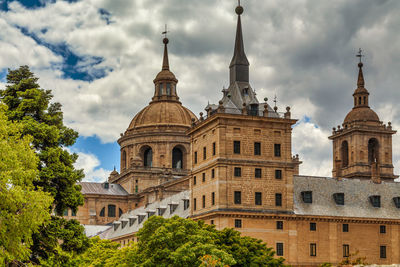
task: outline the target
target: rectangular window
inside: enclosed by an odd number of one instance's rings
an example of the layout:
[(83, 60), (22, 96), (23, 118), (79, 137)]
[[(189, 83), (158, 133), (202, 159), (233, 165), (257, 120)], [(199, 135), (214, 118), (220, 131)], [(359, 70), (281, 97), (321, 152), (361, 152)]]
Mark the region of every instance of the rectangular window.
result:
[(262, 205), (262, 193), (260, 192), (255, 192), (255, 205)]
[(193, 210), (196, 210), (197, 208), (197, 200), (195, 197), (193, 200)]
[(71, 209), (71, 216), (76, 216), (76, 212), (73, 212), (75, 211)]
[(255, 142), (254, 145), (254, 155), (261, 155), (261, 143), (259, 142)]
[(274, 144), (274, 156), (277, 157), (281, 157), (281, 144)]
[(202, 173), (202, 181), (204, 184), (205, 180), (205, 173)]
[(212, 192), (211, 196), (212, 200), (212, 205), (215, 205), (215, 192)]
[(239, 167), (235, 167), (234, 170), (234, 176), (237, 177), (241, 177), (241, 168)]
[(312, 203), (312, 191), (302, 191), (301, 194), (302, 198), (304, 203)]
[(235, 191), (234, 194), (234, 204), (241, 204), (241, 191)]
[(240, 141), (234, 141), (233, 145), (234, 147), (234, 154), (240, 154)]
[(347, 224), (343, 224), (342, 227), (343, 232), (349, 232), (349, 225)]
[(194, 176), (193, 179), (193, 185), (196, 185), (197, 181), (196, 180), (196, 176)]
[(68, 209), (65, 209), (63, 213), (63, 216), (68, 216)]
[(276, 224), (276, 229), (282, 230), (283, 228), (283, 221), (277, 221)]
[(277, 256), (281, 256), (285, 255), (283, 253), (283, 243), (276, 243), (276, 254)]
[(344, 244), (343, 247), (343, 257), (349, 257), (349, 245), (348, 244)]
[(108, 205), (108, 217), (116, 217), (116, 206), (114, 205)]
[(386, 233), (386, 226), (384, 225), (380, 225), (380, 233), (382, 234)]
[(260, 168), (255, 168), (255, 178), (261, 178), (262, 176), (262, 169)]
[(203, 195), (202, 198), (202, 206), (204, 209), (206, 204), (205, 203), (205, 195)]
[(310, 231), (316, 231), (316, 223), (312, 222), (310, 224)]
[(240, 219), (235, 219), (235, 228), (242, 228), (242, 220)]
[(210, 223), (212, 225), (214, 225), (214, 220), (211, 220)]
[(311, 243), (310, 246), (310, 256), (317, 256), (317, 245), (315, 243)]
[(187, 210), (189, 207), (190, 202), (189, 199), (184, 199), (184, 210)]
[(213, 155), (216, 155), (216, 145), (215, 141), (212, 145), (212, 151)]
[(275, 196), (275, 206), (282, 206), (282, 194), (280, 193), (276, 193)]
[(194, 154), (194, 163), (197, 164), (197, 151), (195, 151)]
[(206, 147), (203, 147), (203, 160), (207, 159), (206, 158), (207, 152), (206, 151)]
[(275, 179), (282, 179), (282, 170), (278, 169), (276, 170), (275, 171)]
[(380, 246), (380, 258), (386, 258), (386, 246)]
[(213, 168), (211, 171), (211, 178), (215, 178), (215, 171)]

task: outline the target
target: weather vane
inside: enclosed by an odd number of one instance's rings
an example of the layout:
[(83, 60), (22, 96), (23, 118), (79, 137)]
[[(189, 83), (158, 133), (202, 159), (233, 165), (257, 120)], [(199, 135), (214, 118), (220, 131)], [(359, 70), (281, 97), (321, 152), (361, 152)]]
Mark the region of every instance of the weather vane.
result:
[(363, 52), (361, 48), (359, 48), (358, 55), (357, 53), (356, 57), (359, 57), (360, 61), (361, 64), (361, 58), (365, 55), (362, 55), (362, 51)]
[(167, 38), (167, 34), (169, 31), (167, 29), (167, 24), (165, 24), (165, 29), (162, 33), (164, 36), (164, 38)]
[(240, 6), (240, 0), (238, 0), (238, 6)]
[(275, 108), (277, 105), (277, 99), (276, 92), (274, 98), (273, 102), (275, 103)]

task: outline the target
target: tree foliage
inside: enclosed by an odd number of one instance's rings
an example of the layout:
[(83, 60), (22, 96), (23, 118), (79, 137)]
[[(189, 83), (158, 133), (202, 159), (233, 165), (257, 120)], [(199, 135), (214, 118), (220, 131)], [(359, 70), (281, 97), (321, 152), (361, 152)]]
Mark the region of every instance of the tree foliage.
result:
[[(65, 209), (69, 208), (76, 212), (78, 206), (83, 204), (83, 197), (80, 192), (81, 188), (77, 183), (84, 177), (83, 171), (75, 169), (73, 164), (77, 161), (77, 155), (69, 153), (65, 148), (75, 143), (78, 133), (63, 124), (63, 115), (60, 103), (50, 103), (52, 96), (51, 91), (40, 88), (37, 77), (30, 71), (28, 66), (22, 66), (17, 69), (8, 71), (6, 88), (0, 91), (0, 101), (8, 106), (6, 114), (10, 121), (22, 123), (22, 136), (32, 135), (31, 142), (39, 159), (38, 169), (40, 178), (33, 181), (35, 188), (50, 193), (54, 200), (53, 204), (56, 214), (62, 214)], [(82, 234), (84, 230), (59, 217), (53, 216), (49, 224), (33, 237), (32, 258), (37, 263), (39, 257), (49, 257), (53, 254), (58, 254), (58, 240), (62, 244), (61, 249), (68, 252), (72, 248), (82, 251), (87, 243), (86, 237)], [(81, 238), (80, 242), (69, 240), (71, 228), (80, 232), (75, 234), (75, 238)], [(70, 247), (63, 244), (71, 244)], [(52, 212), (49, 208), (48, 213)]]
[(38, 159), (30, 145), (33, 139), (31, 136), (25, 135), (22, 139), (21, 134), (24, 125), (17, 123), (13, 123), (7, 120), (6, 114), (6, 106), (0, 103), (0, 266), (6, 262), (19, 261), (28, 259), (30, 252), (29, 248), (32, 243), (32, 234), (37, 231), (40, 225), (47, 222), (50, 218), (48, 211), (52, 201), (52, 199), (49, 194), (44, 192), (39, 188), (34, 189), (33, 182), (38, 180)]
[(232, 229), (216, 230), (214, 226), (207, 225), (202, 221), (195, 221), (188, 219), (184, 219), (177, 216), (167, 219), (157, 216), (153, 216), (145, 222), (144, 226), (137, 234), (139, 241), (121, 249), (118, 249), (119, 245), (107, 240), (91, 239), (92, 246), (83, 254), (75, 258), (74, 264), (77, 266), (121, 266), (125, 267), (132, 266), (250, 266), (283, 266), (284, 258), (274, 258), (274, 252), (264, 244), (260, 240), (248, 237), (242, 237), (239, 232)]

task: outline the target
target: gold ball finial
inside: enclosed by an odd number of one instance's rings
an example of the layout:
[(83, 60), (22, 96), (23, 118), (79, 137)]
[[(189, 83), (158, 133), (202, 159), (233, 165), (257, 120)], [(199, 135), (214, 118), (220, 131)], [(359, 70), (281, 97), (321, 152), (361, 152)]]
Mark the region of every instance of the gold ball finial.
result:
[(164, 44), (168, 44), (169, 43), (169, 39), (167, 38), (163, 38), (163, 42)]
[(235, 11), (237, 15), (241, 15), (242, 14), (244, 10), (242, 6), (241, 7), (240, 5), (236, 7), (235, 10)]

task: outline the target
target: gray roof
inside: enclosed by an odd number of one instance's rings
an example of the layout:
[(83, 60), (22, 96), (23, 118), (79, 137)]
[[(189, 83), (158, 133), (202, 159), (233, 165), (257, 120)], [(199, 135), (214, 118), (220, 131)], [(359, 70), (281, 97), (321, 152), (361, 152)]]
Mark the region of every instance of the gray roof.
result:
[[(380, 184), (375, 184), (370, 180), (346, 179), (338, 180), (334, 178), (305, 176), (294, 176), (294, 210), (295, 214), (304, 215), (354, 217), (386, 219), (400, 219), (400, 209), (397, 209), (392, 198), (400, 196), (400, 183), (394, 182), (383, 182)], [(312, 204), (304, 203), (301, 196), (301, 191), (312, 191)], [(381, 208), (373, 207), (368, 198), (373, 195), (380, 195)], [(337, 205), (334, 200), (333, 193), (344, 193), (344, 205)]]
[(86, 236), (88, 237), (92, 237), (100, 234), (111, 227), (110, 225), (83, 225), (84, 227), (84, 231)]
[(80, 184), (82, 187), (82, 191), (81, 189), (82, 194), (96, 194), (109, 195), (124, 196), (128, 195), (128, 192), (121, 186), (122, 185), (109, 183), (109, 185), (108, 189), (105, 188), (104, 183), (88, 182), (81, 182), (77, 184)]

